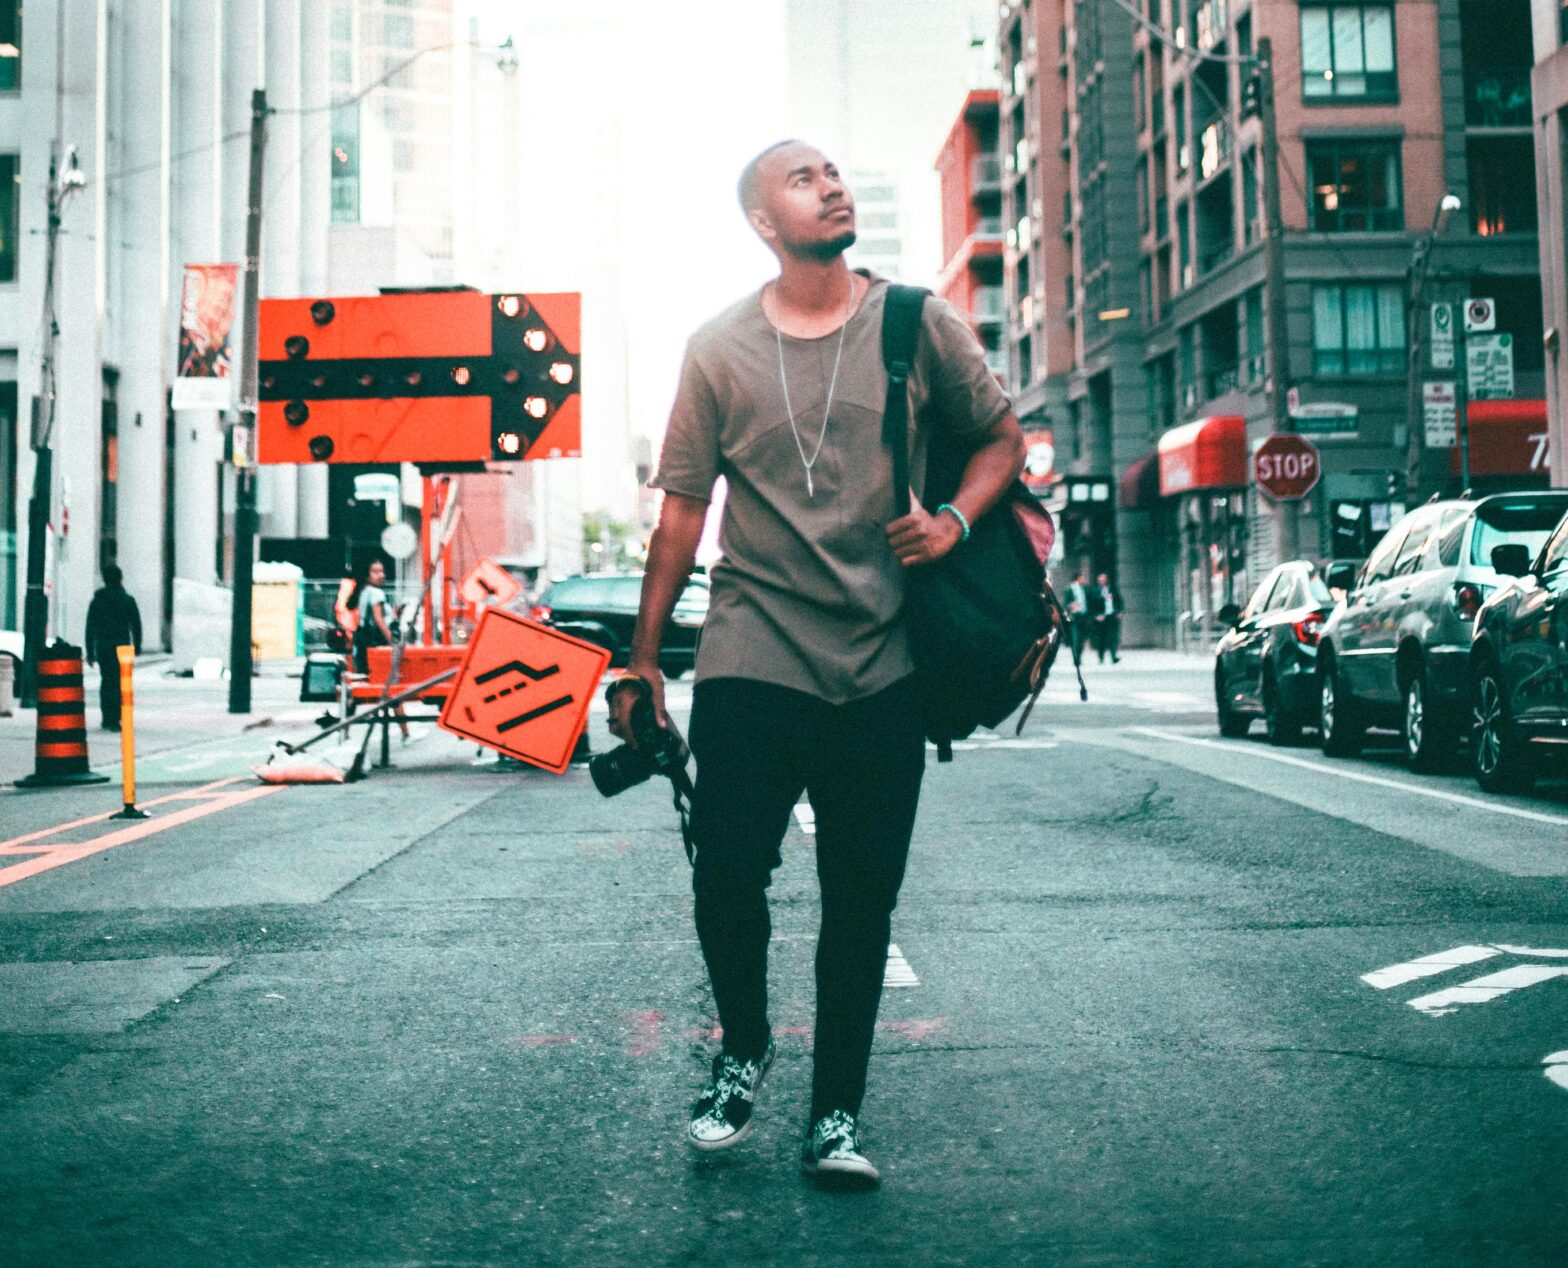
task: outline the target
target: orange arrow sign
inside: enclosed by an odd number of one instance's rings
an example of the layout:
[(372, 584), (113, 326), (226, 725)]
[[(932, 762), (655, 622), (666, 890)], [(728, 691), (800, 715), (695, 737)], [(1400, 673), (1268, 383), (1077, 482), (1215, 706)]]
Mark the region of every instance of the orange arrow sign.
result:
[(459, 589), (460, 595), (467, 604), (476, 607), (485, 604), (504, 606), (521, 592), (522, 586), (508, 570), (487, 556), (480, 560), (463, 580)]
[(490, 606), (485, 608), (460, 672), (438, 722), (444, 730), (558, 774), (565, 772), (587, 719), (589, 707), (611, 656), (607, 650)]

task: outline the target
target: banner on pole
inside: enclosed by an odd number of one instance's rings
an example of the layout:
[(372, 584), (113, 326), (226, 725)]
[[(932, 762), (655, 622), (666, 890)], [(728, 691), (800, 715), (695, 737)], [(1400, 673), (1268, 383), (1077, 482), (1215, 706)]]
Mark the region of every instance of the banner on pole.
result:
[(177, 371), (173, 387), (172, 405), (176, 409), (229, 409), (233, 403), (233, 355), (231, 346), (239, 268), (238, 264), (186, 264), (181, 297)]

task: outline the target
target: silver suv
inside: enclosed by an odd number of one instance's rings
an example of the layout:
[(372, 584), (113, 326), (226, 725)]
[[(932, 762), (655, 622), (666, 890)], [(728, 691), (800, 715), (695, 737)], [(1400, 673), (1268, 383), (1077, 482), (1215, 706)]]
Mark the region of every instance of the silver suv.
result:
[(1507, 581), (1492, 568), (1492, 549), (1505, 543), (1525, 546), (1532, 557), (1568, 510), (1568, 490), (1500, 494), (1475, 501), (1435, 502), (1410, 512), (1385, 535), (1359, 570), (1340, 564), (1329, 570), (1328, 585), (1347, 593), (1326, 622), (1319, 644), (1320, 736), (1324, 753), (1343, 756), (1357, 752), (1369, 727), (1399, 729), (1413, 769), (1435, 769), (1451, 761), (1469, 714), (1471, 694), (1469, 655), (1474, 618), (1488, 595)]

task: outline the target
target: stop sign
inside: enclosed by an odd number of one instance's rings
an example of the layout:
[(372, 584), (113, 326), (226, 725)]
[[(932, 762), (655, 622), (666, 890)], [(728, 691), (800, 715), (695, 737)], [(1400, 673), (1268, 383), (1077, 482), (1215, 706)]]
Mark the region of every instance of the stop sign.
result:
[(1253, 455), (1252, 461), (1254, 482), (1276, 501), (1296, 500), (1305, 496), (1316, 484), (1322, 472), (1319, 452), (1311, 442), (1296, 434), (1282, 433), (1269, 436)]

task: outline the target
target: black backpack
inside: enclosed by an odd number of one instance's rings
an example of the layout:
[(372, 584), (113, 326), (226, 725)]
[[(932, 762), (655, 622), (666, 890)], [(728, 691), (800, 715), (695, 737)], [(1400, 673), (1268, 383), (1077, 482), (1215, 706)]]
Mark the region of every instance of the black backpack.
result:
[[(1019, 735), (1044, 685), (1068, 629), (1067, 618), (1046, 576), (1046, 561), (1055, 538), (1055, 522), (1029, 489), (1018, 480), (971, 528), (969, 537), (940, 561), (907, 571), (906, 621), (924, 707), (926, 737), (937, 746), (939, 761), (951, 761), (951, 742), (968, 737), (978, 726), (995, 728), (1027, 700), (1014, 732)], [(894, 284), (888, 291), (882, 331), (882, 354), (889, 377), (883, 436), (892, 454), (896, 517), (910, 513), (908, 380), (915, 356), (927, 290)], [(952, 500), (970, 455), (939, 427), (931, 428), (922, 501), (928, 510)], [(1080, 672), (1080, 699), (1088, 699)]]

